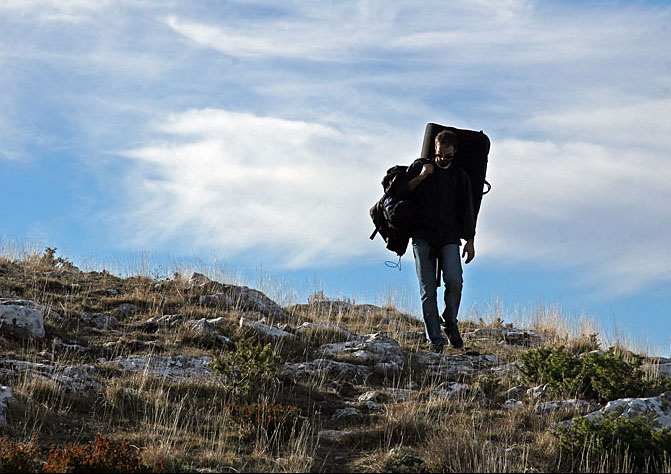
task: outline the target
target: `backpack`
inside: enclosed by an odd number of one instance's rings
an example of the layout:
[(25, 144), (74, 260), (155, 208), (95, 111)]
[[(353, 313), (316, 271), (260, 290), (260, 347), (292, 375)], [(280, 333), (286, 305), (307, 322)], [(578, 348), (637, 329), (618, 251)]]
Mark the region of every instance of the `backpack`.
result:
[[(488, 137), (483, 131), (479, 132), (440, 125), (435, 123), (427, 123), (420, 158), (431, 159), (435, 156), (435, 138), (438, 133), (444, 130), (448, 130), (456, 134), (458, 142), (457, 149), (454, 159), (455, 163), (465, 170), (470, 177), (476, 223), (482, 200), (482, 196), (491, 190), (491, 184), (485, 179), (488, 160), (488, 154), (490, 150), (490, 141)], [(483, 191), (486, 185), (487, 190)]]
[[(386, 243), (386, 248), (394, 252), (400, 257), (404, 254), (407, 249), (414, 221), (414, 214), (412, 204), (409, 200), (399, 198), (395, 193), (399, 183), (404, 180), (408, 166), (397, 165), (388, 170), (382, 181), (384, 192), (383, 197), (370, 208), (370, 215), (375, 226), (375, 230), (370, 237), (372, 241), (378, 232)], [(491, 185), (485, 179), (490, 147), (490, 140), (484, 132), (479, 132), (440, 125), (435, 123), (427, 123), (420, 158), (430, 162), (435, 155), (435, 137), (441, 130), (449, 130), (457, 134), (458, 144), (454, 162), (466, 171), (471, 181), (474, 209), (474, 214), (477, 224), (477, 217), (481, 206), (482, 196), (491, 190)], [(486, 185), (488, 190), (483, 191)]]
[(370, 237), (372, 241), (378, 232), (386, 244), (386, 248), (394, 252), (400, 257), (404, 254), (407, 248), (414, 220), (414, 214), (412, 204), (409, 200), (399, 198), (396, 193), (398, 186), (404, 179), (408, 166), (398, 165), (389, 169), (382, 180), (382, 184), (384, 191), (382, 198), (374, 204), (370, 210), (370, 215), (375, 226), (375, 230)]

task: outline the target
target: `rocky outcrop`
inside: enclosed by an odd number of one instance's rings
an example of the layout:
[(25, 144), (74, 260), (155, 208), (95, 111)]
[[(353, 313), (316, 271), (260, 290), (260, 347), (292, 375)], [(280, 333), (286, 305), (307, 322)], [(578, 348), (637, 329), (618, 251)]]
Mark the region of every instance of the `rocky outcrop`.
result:
[(298, 380), (309, 380), (317, 382), (329, 379), (340, 379), (350, 382), (359, 383), (364, 382), (373, 372), (370, 367), (327, 359), (317, 359), (309, 362), (293, 363), (284, 363), (278, 370), (278, 376), (289, 379)]
[(547, 415), (553, 412), (563, 411), (564, 412), (570, 412), (587, 413), (600, 407), (600, 405), (592, 403), (588, 401), (577, 399), (570, 399), (566, 400), (541, 402), (534, 407), (534, 413), (537, 415)]
[(33, 301), (14, 298), (0, 298), (0, 332), (13, 337), (32, 337), (41, 339), (45, 337), (44, 320), (45, 316), (53, 312), (50, 308), (41, 305)]
[(5, 413), (8, 407), (9, 403), (11, 403), (16, 400), (13, 395), (10, 387), (0, 385), (0, 426), (6, 425), (6, 420)]
[(194, 273), (191, 277), (189, 281), (192, 287), (196, 287), (209, 294), (202, 295), (199, 299), (199, 304), (205, 306), (245, 312), (256, 312), (272, 320), (278, 321), (282, 321), (286, 320), (286, 314), (278, 304), (259, 291), (245, 286), (238, 286), (230, 284), (226, 284), (214, 281), (199, 273)]
[(546, 339), (545, 335), (534, 331), (528, 331), (515, 328), (501, 327), (503, 328), (482, 328), (469, 332), (464, 333), (464, 337), (474, 340), (480, 339), (485, 340), (492, 339), (498, 342), (502, 342), (506, 344), (528, 346), (532, 347), (542, 345)]
[(397, 309), (382, 307), (370, 304), (358, 304), (348, 299), (335, 299), (324, 296), (323, 292), (318, 292), (310, 297), (307, 304), (294, 304), (287, 309), (291, 312), (315, 312), (321, 314), (329, 314), (333, 315), (351, 313), (357, 313), (362, 317), (366, 317), (373, 314), (380, 315), (384, 318), (393, 319), (402, 314)]
[(100, 313), (96, 313), (90, 314), (86, 313), (82, 315), (82, 321), (90, 325), (99, 329), (116, 329), (118, 326), (118, 322), (116, 318), (112, 316)]
[(211, 360), (211, 356), (193, 357), (182, 355), (167, 357), (148, 355), (131, 355), (133, 356), (119, 357), (108, 364), (111, 366), (123, 370), (136, 373), (141, 373), (146, 376), (166, 379), (172, 381), (189, 378), (199, 377), (210, 378), (215, 376), (213, 372), (207, 367)]
[[(666, 392), (658, 396), (643, 398), (624, 398), (608, 402), (605, 407), (584, 416), (585, 418), (597, 421), (606, 415), (613, 415), (630, 419), (641, 416), (652, 422), (652, 428), (656, 430), (665, 429), (671, 429), (671, 392)], [(574, 423), (574, 419), (558, 424), (561, 426), (569, 427)]]
[(472, 385), (455, 382), (443, 382), (434, 389), (431, 394), (432, 398), (443, 399), (450, 399), (467, 397), (480, 398), (484, 398), (484, 393), (480, 390), (473, 389)]
[(423, 370), (425, 377), (436, 379), (441, 379), (454, 381), (458, 381), (466, 377), (481, 374), (489, 374), (492, 367), (500, 364), (499, 357), (492, 355), (446, 355), (433, 352), (417, 352), (413, 357), (413, 362)]
[(337, 359), (344, 359), (359, 363), (373, 367), (375, 373), (383, 374), (394, 374), (402, 372), (405, 362), (405, 357), (399, 344), (393, 339), (382, 333), (361, 336), (354, 340), (341, 343), (326, 344), (319, 347), (317, 351), (321, 356)]
[(176, 327), (184, 323), (187, 319), (186, 315), (182, 314), (174, 314), (170, 315), (159, 315), (152, 317), (145, 321), (145, 325), (149, 328), (164, 327), (172, 328), (170, 327)]
[(245, 317), (241, 317), (239, 323), (240, 327), (251, 331), (262, 338), (267, 338), (273, 340), (278, 340), (286, 338), (296, 338), (293, 334), (278, 328), (270, 326), (264, 323), (253, 321)]
[(92, 366), (88, 365), (74, 365), (48, 364), (24, 361), (6, 359), (0, 361), (0, 375), (4, 375), (10, 377), (17, 377), (36, 378), (57, 384), (68, 390), (77, 391), (101, 388), (101, 384), (91, 375), (95, 372)]

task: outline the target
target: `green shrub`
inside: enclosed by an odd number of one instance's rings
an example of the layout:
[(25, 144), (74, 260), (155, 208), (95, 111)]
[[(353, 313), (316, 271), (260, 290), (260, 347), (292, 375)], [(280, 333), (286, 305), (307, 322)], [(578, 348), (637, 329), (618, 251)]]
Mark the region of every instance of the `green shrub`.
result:
[(225, 352), (213, 358), (209, 365), (213, 371), (224, 376), (233, 390), (240, 393), (260, 392), (272, 380), (279, 365), (280, 359), (273, 351), (270, 344), (255, 343), (253, 339), (244, 339), (239, 341), (233, 351)]
[(69, 267), (73, 266), (72, 262), (70, 262), (67, 258), (59, 257), (55, 257), (55, 253), (58, 248), (53, 248), (47, 247), (39, 258), (39, 264), (48, 267), (58, 268)]
[(521, 364), (520, 369), (527, 381), (539, 384), (549, 384), (549, 389), (559, 395), (576, 396), (601, 403), (620, 398), (655, 396), (665, 391), (671, 390), (671, 379), (654, 379), (646, 380), (645, 375), (640, 368), (643, 358), (636, 356), (632, 362), (627, 362), (620, 355), (616, 355), (612, 349), (604, 353), (593, 352), (575, 356), (563, 346), (557, 347), (546, 347), (530, 350), (520, 355)]
[(12, 441), (5, 435), (0, 441), (0, 472), (34, 472), (38, 471), (41, 465), (39, 461), (39, 457), (41, 453), (41, 448), (36, 444), (34, 435), (29, 444), (22, 444)]
[(671, 457), (671, 431), (667, 429), (658, 430), (652, 429), (652, 421), (648, 420), (642, 416), (630, 419), (620, 416), (615, 412), (598, 419), (592, 420), (582, 417), (576, 418), (570, 426), (559, 426), (554, 433), (559, 439), (561, 447), (574, 454), (583, 455), (589, 453), (598, 457), (611, 455), (618, 452), (622, 455), (626, 453), (631, 459), (636, 467), (649, 469), (649, 462), (657, 468), (651, 471), (659, 471), (662, 467)]

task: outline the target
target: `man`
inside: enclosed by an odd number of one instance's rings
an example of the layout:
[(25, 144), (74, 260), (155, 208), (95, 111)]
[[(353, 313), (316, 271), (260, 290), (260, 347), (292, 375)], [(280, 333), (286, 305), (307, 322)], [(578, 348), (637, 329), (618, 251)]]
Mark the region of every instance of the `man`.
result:
[[(461, 298), (463, 282), (459, 249), (462, 239), (466, 240), (462, 256), (467, 256), (465, 263), (472, 261), (475, 256), (474, 242), (475, 230), (475, 221), (470, 179), (465, 171), (452, 163), (458, 144), (456, 135), (446, 129), (437, 135), (435, 141), (435, 159), (428, 161), (419, 158), (408, 168), (404, 193), (410, 197), (415, 206), (416, 218), (412, 234), (412, 245), (419, 282), (426, 336), (432, 350), (440, 353), (447, 342), (441, 331), (441, 324), (451, 345), (458, 349), (464, 346), (458, 329), (457, 316)], [(437, 287), (440, 282), (441, 272), (445, 287), (444, 297), (445, 307), (443, 314), (439, 316), (437, 301)]]

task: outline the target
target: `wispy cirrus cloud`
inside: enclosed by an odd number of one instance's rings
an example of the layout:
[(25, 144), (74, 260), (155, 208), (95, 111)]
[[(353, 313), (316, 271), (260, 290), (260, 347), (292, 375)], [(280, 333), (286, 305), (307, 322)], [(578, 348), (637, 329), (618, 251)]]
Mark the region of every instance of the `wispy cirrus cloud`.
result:
[(127, 183), (133, 189), (132, 210), (123, 215), (139, 243), (151, 241), (158, 246), (178, 237), (191, 241), (192, 245), (231, 252), (253, 252), (260, 260), (289, 268), (339, 263), (370, 253), (371, 246), (366, 237), (371, 228), (368, 210), (379, 194), (378, 186), (371, 186), (371, 179), (377, 180), (381, 172), (377, 157), (389, 155), (397, 144), (390, 140), (381, 146), (366, 140), (355, 133), (351, 134), (318, 124), (215, 109), (203, 109), (174, 114), (153, 128), (162, 138), (146, 146), (124, 152), (125, 156), (136, 163), (138, 174)]

